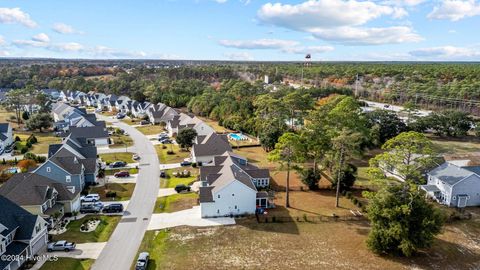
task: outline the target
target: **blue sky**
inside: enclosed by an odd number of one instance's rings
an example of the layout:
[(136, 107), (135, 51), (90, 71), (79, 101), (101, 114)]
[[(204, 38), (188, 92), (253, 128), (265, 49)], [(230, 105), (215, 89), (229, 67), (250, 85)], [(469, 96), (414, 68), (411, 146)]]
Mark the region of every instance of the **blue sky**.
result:
[(198, 59), (227, 60), (270, 60), (274, 61), (303, 60), (305, 54), (311, 53), (313, 60), (450, 60), (480, 61), (480, 38), (478, 34), (480, 23), (480, 0), (447, 0), (443, 1), (413, 0), (309, 0), (298, 1), (224, 0), (159, 0), (113, 1), (109, 0), (57, 1), (44, 0), (6, 1), (0, 0), (0, 57), (106, 58)]

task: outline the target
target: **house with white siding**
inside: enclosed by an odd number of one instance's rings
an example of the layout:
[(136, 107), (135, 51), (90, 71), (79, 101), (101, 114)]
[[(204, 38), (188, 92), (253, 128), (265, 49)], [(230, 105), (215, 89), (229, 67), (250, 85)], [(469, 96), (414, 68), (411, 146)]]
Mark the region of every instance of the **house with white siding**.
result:
[(9, 147), (14, 143), (13, 136), (13, 132), (10, 123), (0, 123), (0, 154), (1, 154)]

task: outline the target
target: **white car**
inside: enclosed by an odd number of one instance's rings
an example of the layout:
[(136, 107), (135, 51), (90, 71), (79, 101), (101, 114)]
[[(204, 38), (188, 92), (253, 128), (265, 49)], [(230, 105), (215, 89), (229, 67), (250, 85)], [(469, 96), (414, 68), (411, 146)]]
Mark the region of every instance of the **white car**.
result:
[(100, 198), (99, 194), (89, 194), (85, 196), (81, 196), (80, 200), (83, 202), (96, 202), (100, 200)]

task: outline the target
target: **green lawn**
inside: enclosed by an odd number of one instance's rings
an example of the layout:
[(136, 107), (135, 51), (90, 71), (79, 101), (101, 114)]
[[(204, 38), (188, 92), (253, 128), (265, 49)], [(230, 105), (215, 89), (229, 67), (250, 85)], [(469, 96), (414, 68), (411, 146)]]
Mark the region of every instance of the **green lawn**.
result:
[[(90, 193), (96, 193), (100, 195), (102, 201), (125, 201), (130, 199), (132, 195), (135, 188), (135, 184), (133, 183), (108, 183), (107, 185), (100, 187), (93, 187), (90, 191)], [(114, 198), (108, 198), (106, 197), (106, 193), (108, 190), (113, 191), (115, 191), (117, 196), (113, 199)]]
[[(147, 270), (161, 269), (160, 267), (162, 259), (164, 259), (164, 255), (166, 246), (166, 242), (168, 233), (165, 229), (161, 231), (146, 231), (135, 260), (141, 252), (145, 252), (146, 251), (150, 253), (150, 258), (148, 264)], [(131, 268), (134, 268), (133, 264)]]
[[(157, 152), (160, 163), (167, 164), (173, 163), (177, 163), (181, 162), (186, 158), (190, 157), (190, 151), (181, 150), (179, 146), (174, 144), (170, 144), (168, 145), (155, 145), (155, 148)], [(173, 150), (174, 154), (168, 154), (167, 152), (171, 150)], [(166, 146), (166, 148), (165, 149), (162, 147)]]
[(127, 163), (137, 162), (133, 160), (132, 161), (132, 157), (133, 153), (129, 152), (119, 152), (117, 153), (113, 153), (101, 154), (99, 155), (102, 160), (108, 164), (109, 164), (116, 161), (123, 161)]
[[(83, 218), (75, 221), (70, 222), (67, 228), (67, 232), (59, 235), (55, 235), (52, 237), (52, 241), (65, 240), (72, 242), (78, 243), (99, 242), (107, 242), (121, 218), (120, 216), (112, 216), (92, 215), (88, 215)], [(92, 217), (99, 218), (101, 222), (95, 231), (86, 233), (80, 231), (80, 227), (83, 222), (89, 218), (94, 218)]]
[[(123, 171), (128, 169), (112, 169), (113, 170), (105, 170), (105, 175), (113, 175), (117, 172)], [(135, 168), (131, 168), (130, 170), (129, 168), (128, 170), (130, 174), (138, 174), (139, 170), (140, 169)]]
[[(47, 132), (45, 133), (41, 133), (35, 132), (34, 135), (37, 139), (39, 141), (31, 146), (33, 147), (29, 149), (29, 152), (36, 154), (47, 154), (48, 152), (49, 145), (61, 143), (61, 138), (55, 136), (51, 133)], [(33, 133), (14, 133), (14, 137), (19, 136), (21, 140), (21, 142), (17, 142), (18, 148), (19, 149), (20, 149), (19, 145), (24, 146), (25, 146), (27, 138)]]
[(58, 260), (56, 261), (48, 261), (39, 269), (42, 270), (56, 270), (60, 269), (77, 270), (86, 270), (90, 269), (93, 264), (94, 260), (90, 259), (84, 259), (62, 258), (58, 258)]
[(357, 176), (357, 178), (355, 182), (355, 186), (360, 186), (373, 188), (376, 190), (389, 185), (396, 184), (400, 183), (400, 181), (392, 177), (388, 177), (387, 179), (375, 180), (371, 180), (371, 179), (367, 172), (368, 168), (369, 167), (358, 167)]
[(192, 168), (186, 168), (188, 170), (192, 173), (190, 177), (174, 177), (172, 173), (176, 171), (180, 172), (181, 171), (185, 170), (185, 168), (180, 168), (176, 169), (166, 170), (167, 178), (162, 178), (162, 188), (174, 188), (176, 185), (183, 184), (187, 185), (197, 180), (198, 173), (198, 169)]
[(133, 144), (133, 141), (131, 137), (127, 135), (122, 135), (114, 134), (110, 136), (110, 137), (113, 143), (110, 147), (115, 147), (113, 148), (120, 147), (125, 147), (125, 145), (130, 146), (134, 145)]
[(480, 148), (480, 144), (479, 142), (469, 141), (459, 141), (441, 140), (437, 138), (432, 138), (432, 143), (433, 141), (434, 148), (438, 153), (443, 154), (453, 154), (455, 155), (470, 154), (473, 152), (478, 152)]
[(166, 130), (160, 125), (147, 125), (145, 126), (137, 127), (137, 129), (141, 132), (146, 135), (153, 135), (158, 134)]
[(176, 194), (169, 196), (157, 198), (156, 205), (155, 203), (154, 213), (169, 213), (192, 208), (193, 206), (197, 205), (198, 199), (198, 193), (184, 193)]

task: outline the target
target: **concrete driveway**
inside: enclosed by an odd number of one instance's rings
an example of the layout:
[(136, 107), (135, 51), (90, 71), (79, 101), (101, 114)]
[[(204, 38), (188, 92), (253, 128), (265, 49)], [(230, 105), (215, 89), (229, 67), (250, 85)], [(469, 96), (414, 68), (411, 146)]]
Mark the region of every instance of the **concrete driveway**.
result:
[(97, 259), (105, 246), (106, 246), (107, 242), (99, 242), (97, 243), (91, 243), (77, 244), (75, 250), (68, 252), (62, 252), (58, 251), (49, 253), (46, 253), (49, 255), (61, 257), (65, 257), (79, 259)]
[(214, 226), (231, 225), (235, 224), (235, 219), (230, 217), (214, 218), (201, 218), (200, 206), (196, 206), (192, 208), (185, 210), (172, 213), (153, 214), (149, 225), (147, 230), (156, 230), (187, 225), (185, 226), (199, 227)]
[(175, 188), (161, 188), (163, 189), (159, 189), (158, 196), (159, 197), (164, 197), (176, 194), (178, 193), (173, 189)]
[(138, 174), (132, 174), (128, 177), (124, 177), (118, 178), (114, 176), (106, 176), (106, 183), (135, 183), (137, 182)]
[(143, 163), (129, 163), (124, 167), (119, 167), (111, 168), (108, 166), (105, 167), (105, 170), (115, 170), (130, 169), (138, 167), (142, 164), (145, 164)]
[(164, 170), (171, 169), (181, 168), (182, 166), (181, 167), (180, 163), (172, 163), (170, 164), (160, 164), (160, 170)]
[(98, 154), (116, 153), (127, 152), (131, 152), (136, 153), (137, 151), (137, 149), (133, 146), (131, 146), (126, 149), (124, 148), (126, 147), (117, 147), (113, 148), (107, 147), (98, 147), (97, 150)]
[(128, 270), (134, 260), (150, 220), (158, 194), (160, 183), (159, 178), (159, 163), (157, 154), (153, 146), (144, 134), (138, 131), (137, 129), (115, 119), (107, 118), (97, 114), (98, 119), (113, 123), (113, 125), (126, 131), (133, 140), (136, 151), (142, 156), (138, 178), (143, 180), (137, 182), (135, 189), (122, 218), (110, 238), (105, 247), (96, 260), (92, 268), (94, 270), (117, 269), (115, 270)]

